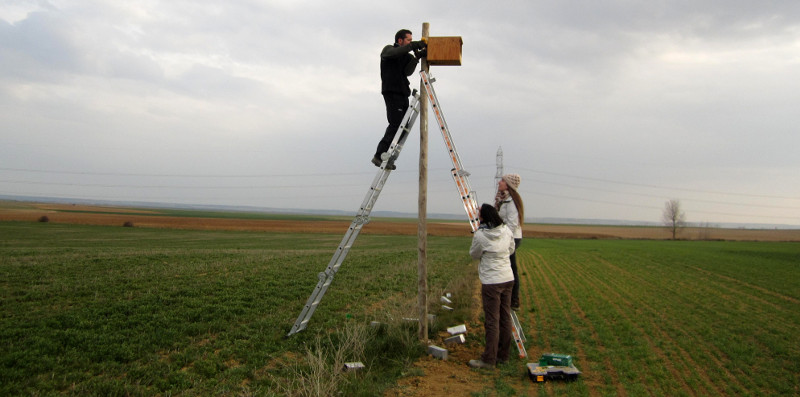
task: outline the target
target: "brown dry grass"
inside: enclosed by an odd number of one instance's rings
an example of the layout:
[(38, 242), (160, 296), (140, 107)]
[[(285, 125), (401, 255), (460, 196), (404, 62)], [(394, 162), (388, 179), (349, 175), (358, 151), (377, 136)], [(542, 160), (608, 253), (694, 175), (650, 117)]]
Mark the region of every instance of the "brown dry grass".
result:
[[(0, 206), (0, 221), (36, 221), (45, 214), (50, 222), (76, 224), (121, 226), (126, 222), (131, 222), (137, 227), (167, 228), (205, 230), (258, 231), (294, 233), (344, 233), (350, 225), (351, 220), (333, 221), (278, 220), (229, 219), (193, 217), (158, 216), (158, 211), (116, 207), (87, 206), (63, 204), (13, 203)], [(621, 239), (669, 239), (671, 235), (667, 228), (652, 227), (572, 225), (526, 224), (523, 229), (525, 238)], [(800, 230), (695, 228), (684, 228), (678, 238), (690, 240), (774, 241), (800, 241)], [(363, 230), (363, 234), (414, 235), (418, 232), (417, 222), (398, 222), (373, 220)], [(433, 236), (471, 236), (467, 222), (427, 221), (427, 233)]]

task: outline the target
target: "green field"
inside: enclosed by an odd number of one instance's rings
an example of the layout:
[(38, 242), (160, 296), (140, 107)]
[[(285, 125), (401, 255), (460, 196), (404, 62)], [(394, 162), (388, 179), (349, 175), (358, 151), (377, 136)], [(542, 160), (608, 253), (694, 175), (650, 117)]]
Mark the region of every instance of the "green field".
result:
[(529, 334), (529, 351), (571, 353), (585, 376), (582, 382), (546, 389), (556, 395), (651, 395), (666, 396), (799, 395), (800, 386), (800, 243), (730, 242), (608, 241), (580, 241), (528, 240), (520, 253), (524, 306), (521, 320)]
[[(0, 395), (61, 393), (119, 395), (239, 393), (244, 390), (262, 395), (273, 386), (271, 376), (283, 376), (284, 369), (273, 364), (290, 352), (300, 356), (317, 333), (342, 326), (348, 319), (364, 322), (386, 316), (381, 310), (368, 318), (365, 309), (404, 295), (416, 296), (416, 238), (409, 236), (361, 236), (305, 333), (284, 339), (317, 282), (317, 274), (324, 269), (342, 237), (330, 235), (195, 231), (8, 222), (0, 224), (0, 341)], [(432, 290), (444, 288), (469, 263), (467, 239), (437, 238), (429, 243), (431, 265), (429, 282)]]
[[(17, 222), (1, 222), (0, 233), (0, 394), (5, 395), (249, 395), (269, 395), (284, 378), (294, 376), (289, 364), (301, 360), (318, 335), (333, 333), (348, 324), (382, 320), (402, 302), (416, 299), (416, 236), (361, 235), (307, 330), (288, 339), (284, 338), (340, 241), (341, 235), (290, 234), (149, 229)], [(549, 351), (571, 354), (584, 375), (576, 382), (535, 384), (525, 379), (523, 361), (492, 374), (497, 395), (797, 395), (800, 391), (800, 254), (799, 243), (631, 241), (619, 240), (526, 240), (518, 254), (523, 282), (523, 306), (520, 317), (526, 330), (531, 357)], [(360, 375), (361, 395), (379, 395), (420, 352), (394, 348), (392, 339), (382, 338), (363, 355), (369, 371)], [(446, 289), (459, 279), (469, 275), (468, 237), (429, 239), (429, 283), (433, 293)]]

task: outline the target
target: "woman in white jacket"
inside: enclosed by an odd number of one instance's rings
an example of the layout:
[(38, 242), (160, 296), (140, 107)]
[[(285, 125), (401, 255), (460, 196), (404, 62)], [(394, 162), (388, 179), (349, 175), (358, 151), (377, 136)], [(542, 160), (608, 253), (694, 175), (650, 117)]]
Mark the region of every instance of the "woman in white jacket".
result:
[[(522, 241), (522, 228), (524, 216), (524, 206), (521, 198), (517, 190), (521, 181), (521, 177), (517, 174), (505, 174), (498, 184), (498, 191), (495, 201), (495, 207), (504, 223), (508, 226), (513, 235), (515, 243), (515, 249), (518, 249)], [(518, 275), (516, 257), (515, 253), (510, 256), (511, 267), (514, 275), (515, 284), (512, 293), (512, 297), (511, 306), (513, 310), (519, 309), (520, 305), (519, 291), (520, 285), (520, 281)]]
[(509, 228), (505, 225), (494, 207), (489, 204), (482, 204), (479, 214), (481, 223), (478, 229), (474, 234), (470, 251), (472, 258), (481, 260), (478, 267), (481, 286), (482, 303), (485, 317), (485, 349), (479, 360), (469, 360), (469, 366), (476, 368), (492, 368), (497, 364), (508, 360), (512, 335), (511, 330), (511, 296), (514, 283), (514, 276), (511, 269), (509, 257), (514, 252), (515, 248), (513, 236)]

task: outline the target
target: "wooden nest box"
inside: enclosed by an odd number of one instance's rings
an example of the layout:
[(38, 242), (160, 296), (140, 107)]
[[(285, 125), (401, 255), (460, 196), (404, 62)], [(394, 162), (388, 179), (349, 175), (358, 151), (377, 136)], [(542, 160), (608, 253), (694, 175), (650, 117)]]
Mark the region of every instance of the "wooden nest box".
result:
[(444, 65), (461, 66), (462, 48), (463, 41), (460, 36), (449, 36), (447, 37), (428, 37), (427, 54), (427, 61), (429, 65)]

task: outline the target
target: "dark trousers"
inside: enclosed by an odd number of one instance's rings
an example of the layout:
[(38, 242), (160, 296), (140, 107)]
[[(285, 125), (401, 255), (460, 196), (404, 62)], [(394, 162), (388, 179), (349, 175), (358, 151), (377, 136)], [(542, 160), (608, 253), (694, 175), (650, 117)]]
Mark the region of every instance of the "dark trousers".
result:
[(375, 156), (379, 158), (382, 153), (386, 152), (389, 148), (409, 106), (409, 97), (399, 93), (384, 93), (383, 95), (386, 107), (388, 125), (383, 136), (378, 145), (376, 151)]
[(485, 363), (494, 365), (500, 362), (504, 362), (508, 360), (512, 336), (510, 306), (511, 297), (514, 281), (498, 284), (482, 284), (481, 293), (485, 319), (485, 348), (484, 352), (481, 356), (481, 360)]
[(520, 306), (519, 290), (520, 284), (520, 280), (518, 276), (518, 270), (516, 260), (516, 250), (520, 247), (522, 239), (514, 239), (515, 243), (515, 251), (510, 257), (511, 266), (514, 277), (515, 284), (512, 291), (511, 300), (511, 308), (519, 308)]

